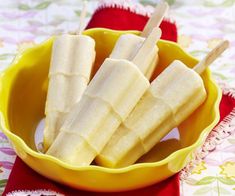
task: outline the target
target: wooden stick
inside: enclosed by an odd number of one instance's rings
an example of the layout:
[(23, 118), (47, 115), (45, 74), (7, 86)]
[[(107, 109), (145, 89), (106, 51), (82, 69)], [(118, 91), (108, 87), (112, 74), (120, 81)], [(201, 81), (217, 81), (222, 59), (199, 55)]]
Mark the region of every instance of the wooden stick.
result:
[(205, 56), (207, 57), (205, 57), (193, 68), (195, 72), (196, 71), (199, 75), (200, 74), (215, 60), (229, 47), (229, 42), (226, 40), (220, 43)]
[(80, 22), (79, 27), (77, 33), (79, 36), (81, 34), (84, 28), (83, 26), (84, 24), (85, 19), (87, 12), (87, 1), (83, 1), (83, 7), (80, 15), (80, 19), (79, 24)]
[(143, 68), (142, 66), (144, 63), (146, 57), (152, 50), (161, 36), (161, 29), (159, 27), (155, 27), (148, 36), (145, 40), (140, 48), (137, 52), (133, 59), (132, 60), (133, 63), (137, 65), (140, 68), (141, 72)]
[(165, 15), (168, 10), (169, 7), (167, 3), (162, 1), (157, 5), (157, 7), (155, 9), (154, 13), (152, 15), (145, 26), (141, 34), (142, 37), (147, 37), (150, 32), (151, 32), (154, 27), (159, 27), (159, 26), (161, 23)]

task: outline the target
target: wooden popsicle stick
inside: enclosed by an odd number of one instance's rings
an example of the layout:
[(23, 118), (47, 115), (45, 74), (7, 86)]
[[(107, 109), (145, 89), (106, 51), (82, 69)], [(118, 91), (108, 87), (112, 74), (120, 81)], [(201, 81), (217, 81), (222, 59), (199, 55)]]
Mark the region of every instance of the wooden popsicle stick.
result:
[(142, 32), (140, 36), (145, 37), (147, 37), (150, 32), (151, 32), (154, 27), (159, 27), (159, 26), (161, 23), (165, 15), (168, 10), (169, 7), (167, 3), (162, 1), (157, 5), (157, 7), (155, 9), (154, 13), (152, 15), (149, 19)]
[(76, 34), (79, 35), (81, 34), (84, 29), (83, 25), (84, 25), (85, 18), (87, 13), (87, 1), (83, 1), (83, 7), (80, 15), (79, 26), (78, 30)]
[(152, 50), (161, 36), (161, 29), (159, 27), (155, 27), (148, 36), (145, 40), (140, 48), (137, 52), (135, 56), (133, 57), (131, 61), (139, 67), (141, 71), (141, 66), (145, 60), (146, 57)]
[(229, 47), (229, 41), (225, 40), (220, 43), (205, 56), (193, 69), (195, 71), (199, 74), (200, 74), (215, 60)]

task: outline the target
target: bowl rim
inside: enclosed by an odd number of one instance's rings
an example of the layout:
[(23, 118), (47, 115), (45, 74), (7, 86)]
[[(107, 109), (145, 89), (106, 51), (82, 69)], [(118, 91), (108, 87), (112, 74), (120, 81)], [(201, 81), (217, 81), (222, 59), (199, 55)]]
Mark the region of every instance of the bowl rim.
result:
[[(35, 151), (28, 146), (24, 141), (24, 140), (7, 129), (6, 124), (3, 113), (0, 108), (0, 127), (2, 131), (8, 138), (11, 143), (15, 143), (23, 149), (23, 151), (36, 158), (51, 162), (63, 168), (71, 170), (78, 171), (90, 170), (108, 173), (123, 173), (143, 168), (150, 168), (160, 166), (170, 162), (176, 157), (185, 152), (189, 152), (199, 147), (213, 128), (219, 121), (220, 117), (219, 110), (219, 104), (222, 97), (222, 93), (219, 87), (211, 76), (211, 71), (207, 67), (206, 71), (209, 75), (209, 80), (215, 87), (218, 90), (217, 97), (214, 104), (213, 111), (215, 113), (215, 117), (213, 121), (201, 132), (198, 138), (194, 143), (189, 146), (180, 149), (175, 151), (163, 159), (159, 161), (155, 162), (139, 163), (132, 164), (132, 165), (120, 168), (112, 168), (104, 167), (96, 165), (82, 166), (74, 166), (66, 163), (52, 156)], [(0, 83), (3, 76), (7, 74), (11, 69), (17, 68), (17, 64), (20, 58), (21, 58), (27, 53), (38, 48), (39, 48), (52, 39), (56, 36), (52, 36), (41, 43), (36, 45), (18, 53), (13, 60), (13, 61), (6, 69), (1, 72), (0, 77)], [(85, 36), (86, 35), (91, 32), (96, 31), (102, 31), (112, 33), (118, 33), (122, 32), (139, 34), (139, 31), (126, 31), (114, 30), (103, 28), (95, 28), (84, 31)], [(188, 53), (179, 45), (177, 43), (165, 40), (159, 40), (163, 43), (167, 43), (172, 45), (182, 52), (188, 57), (194, 60), (198, 61), (197, 59)]]

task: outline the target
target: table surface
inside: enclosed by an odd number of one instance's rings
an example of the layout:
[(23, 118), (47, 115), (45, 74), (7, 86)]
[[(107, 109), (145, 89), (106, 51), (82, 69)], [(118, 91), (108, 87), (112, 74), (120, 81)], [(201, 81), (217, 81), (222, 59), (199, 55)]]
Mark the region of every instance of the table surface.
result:
[[(214, 78), (218, 81), (223, 81), (228, 86), (235, 87), (235, 0), (221, 0), (215, 1), (211, 0), (197, 1), (180, 1), (168, 0), (171, 6), (168, 16), (177, 22), (179, 37), (179, 44), (194, 56), (200, 59), (212, 48), (223, 39), (228, 39), (230, 42), (230, 49), (225, 52), (220, 59), (215, 62), (211, 68)], [(23, 50), (28, 47), (41, 42), (50, 36), (56, 34), (75, 31), (79, 23), (79, 16), (82, 6), (82, 2), (78, 0), (62, 0), (58, 1), (36, 0), (24, 0), (20, 1), (0, 1), (0, 70), (4, 70), (11, 62), (17, 52)], [(181, 195), (235, 195), (235, 130), (230, 136), (225, 139), (202, 161), (198, 163), (186, 180), (181, 180)], [(0, 130), (0, 193), (4, 188), (15, 159), (15, 154), (4, 134)], [(98, 1), (88, 1), (88, 15), (86, 22), (98, 5)], [(144, 5), (154, 5), (155, 0), (140, 0), (135, 2), (140, 2)], [(124, 0), (118, 0), (119, 3)]]

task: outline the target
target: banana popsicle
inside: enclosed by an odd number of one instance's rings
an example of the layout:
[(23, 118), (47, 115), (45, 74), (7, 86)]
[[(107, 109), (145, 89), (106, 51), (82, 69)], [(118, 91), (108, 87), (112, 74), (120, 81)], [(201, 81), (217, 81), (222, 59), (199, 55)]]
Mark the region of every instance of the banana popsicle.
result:
[(56, 139), (47, 152), (47, 154), (54, 156), (67, 163), (83, 166), (88, 165), (92, 162), (96, 155), (99, 154), (114, 132), (118, 127), (127, 117), (149, 86), (149, 82), (141, 72), (138, 67), (142, 62), (142, 57), (148, 58), (149, 51), (154, 47), (159, 36), (159, 29), (155, 28), (147, 38), (140, 49), (138, 51), (135, 57), (130, 61), (123, 59), (115, 59), (107, 58), (105, 60), (85, 91), (80, 102), (75, 105), (65, 120), (63, 125)]
[(56, 137), (65, 117), (71, 109), (74, 104), (79, 101), (90, 79), (90, 75), (93, 63), (95, 59), (95, 41), (91, 38), (87, 36), (83, 35), (62, 35), (55, 38), (52, 51), (51, 63), (49, 73), (49, 81), (45, 112), (46, 116), (46, 124), (44, 132), (44, 150), (48, 149)]
[(170, 131), (175, 127), (176, 127), (190, 115), (197, 107), (203, 103), (206, 98), (206, 91), (202, 80), (199, 74), (203, 72), (206, 66), (204, 65), (209, 65), (213, 60), (227, 48), (228, 42), (224, 42), (206, 56), (206, 58), (193, 69), (195, 70), (189, 68), (181, 62), (177, 60), (167, 67), (151, 84), (149, 88), (125, 121), (120, 125), (102, 151), (96, 158), (96, 163), (102, 166), (116, 168), (130, 165), (136, 162), (142, 155), (146, 153)]
[[(160, 2), (156, 8), (153, 14), (149, 20), (148, 21), (143, 31), (140, 36), (132, 34), (125, 34), (121, 36), (120, 37), (117, 41), (111, 54), (110, 53), (110, 58), (115, 59), (127, 59), (129, 60), (133, 58), (133, 57), (136, 53), (143, 43), (145, 39), (153, 28), (154, 27), (158, 27), (160, 24), (164, 16), (168, 9), (168, 4), (165, 2)], [(149, 58), (146, 58), (142, 63), (140, 67), (139, 67), (143, 74), (144, 74), (149, 80), (158, 62), (158, 47), (156, 46), (150, 51), (149, 56)]]

